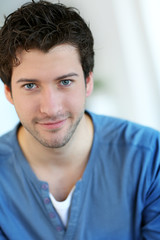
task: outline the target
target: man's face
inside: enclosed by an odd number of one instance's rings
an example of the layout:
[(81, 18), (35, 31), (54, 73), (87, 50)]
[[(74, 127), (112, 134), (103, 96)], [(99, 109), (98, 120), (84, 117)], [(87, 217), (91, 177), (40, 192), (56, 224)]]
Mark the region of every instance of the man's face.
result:
[(21, 64), (13, 68), (11, 83), (12, 89), (12, 95), (7, 87), (5, 87), (6, 95), (10, 102), (14, 105), (20, 120), (25, 129), (27, 134), (31, 135), (39, 142), (46, 147), (58, 148), (66, 145), (73, 135), (79, 124), (84, 117), (85, 101), (86, 96), (90, 95), (92, 88), (92, 73), (86, 80), (86, 87), (85, 84), (84, 76), (77, 51), (72, 45), (64, 44), (51, 49), (47, 54), (35, 49), (28, 51), (30, 52), (23, 51), (17, 54), (17, 56)]

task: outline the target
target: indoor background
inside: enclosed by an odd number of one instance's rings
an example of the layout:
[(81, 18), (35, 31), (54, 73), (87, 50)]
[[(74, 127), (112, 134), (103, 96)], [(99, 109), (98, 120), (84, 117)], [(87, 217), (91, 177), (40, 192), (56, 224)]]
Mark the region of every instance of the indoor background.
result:
[[(82, 17), (89, 23), (95, 39), (95, 67), (94, 71), (95, 89), (93, 95), (87, 99), (87, 108), (92, 111), (101, 114), (109, 115), (133, 121), (160, 130), (160, 40), (160, 32), (159, 28), (160, 22), (160, 0), (62, 0), (58, 1), (69, 6), (73, 6), (79, 9)], [(5, 100), (3, 85), (0, 81), (0, 135), (11, 129), (19, 121), (13, 106)], [(8, 15), (27, 0), (0, 0), (0, 25), (2, 25), (4, 20), (4, 15)], [(55, 0), (49, 0), (52, 2), (58, 2)]]

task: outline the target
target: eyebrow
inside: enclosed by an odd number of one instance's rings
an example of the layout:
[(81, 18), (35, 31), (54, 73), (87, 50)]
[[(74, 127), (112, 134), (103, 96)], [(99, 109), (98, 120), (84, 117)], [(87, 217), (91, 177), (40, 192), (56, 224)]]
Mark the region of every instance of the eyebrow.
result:
[(69, 73), (56, 78), (56, 80), (64, 79), (64, 78), (76, 76), (78, 77), (79, 75), (77, 73), (71, 72), (73, 73)]
[[(80, 76), (76, 73), (72, 72), (58, 77), (54, 80), (59, 80), (64, 79), (70, 77), (76, 76), (76, 77)], [(39, 82), (39, 80), (35, 79), (21, 78), (17, 80), (16, 83), (31, 82)]]

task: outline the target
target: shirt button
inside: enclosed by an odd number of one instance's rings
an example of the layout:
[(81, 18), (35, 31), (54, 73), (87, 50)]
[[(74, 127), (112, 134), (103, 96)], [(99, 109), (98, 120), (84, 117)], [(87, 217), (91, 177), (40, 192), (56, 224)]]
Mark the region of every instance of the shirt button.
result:
[(58, 232), (62, 231), (62, 227), (61, 226), (57, 226), (56, 228)]
[(49, 204), (50, 203), (50, 199), (49, 198), (45, 198), (44, 201), (45, 204)]
[(49, 213), (50, 218), (55, 218), (55, 214), (52, 212)]
[(45, 184), (41, 184), (43, 185), (41, 186), (43, 190), (48, 190), (48, 185), (44, 183)]

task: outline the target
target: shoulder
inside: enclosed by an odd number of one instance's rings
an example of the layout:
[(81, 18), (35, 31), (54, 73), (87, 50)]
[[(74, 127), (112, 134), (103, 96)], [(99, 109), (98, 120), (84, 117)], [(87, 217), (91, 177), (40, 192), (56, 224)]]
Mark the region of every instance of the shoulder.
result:
[(160, 132), (154, 129), (122, 119), (101, 115), (94, 114), (92, 113), (88, 113), (90, 114), (93, 121), (94, 126), (95, 130), (95, 134), (98, 135), (99, 140), (101, 140), (106, 143), (110, 144), (114, 144), (136, 146), (140, 148), (144, 148), (152, 150), (153, 149), (154, 150), (156, 146), (160, 147)]
[(9, 156), (14, 152), (14, 145), (16, 144), (17, 140), (17, 131), (18, 127), (17, 125), (14, 129), (8, 132), (0, 137), (0, 162), (2, 159), (6, 159)]
[(100, 159), (99, 163), (103, 162), (102, 166), (106, 166), (106, 169), (112, 169), (112, 174), (114, 171), (115, 175), (122, 177), (122, 172), (128, 172), (135, 181), (139, 177), (145, 181), (150, 184), (154, 179), (158, 178), (158, 182), (160, 179), (160, 171), (159, 173), (160, 165), (160, 132), (151, 128), (144, 126), (125, 120), (112, 117), (97, 115), (90, 113), (93, 120), (95, 131), (94, 147), (95, 155)]

